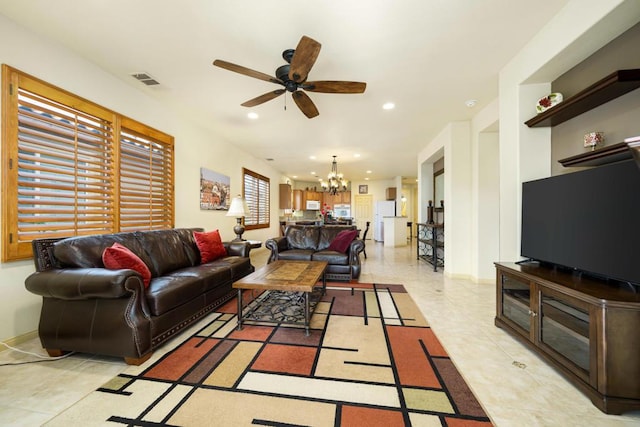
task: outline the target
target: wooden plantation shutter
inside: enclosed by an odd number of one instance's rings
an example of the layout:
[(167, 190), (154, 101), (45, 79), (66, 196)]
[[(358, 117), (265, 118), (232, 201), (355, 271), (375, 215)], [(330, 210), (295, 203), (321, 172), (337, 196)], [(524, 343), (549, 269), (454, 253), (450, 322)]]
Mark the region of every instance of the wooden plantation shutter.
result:
[(123, 231), (168, 228), (174, 227), (174, 156), (173, 137), (132, 120), (6, 65), (2, 67), (2, 262), (32, 257), (31, 240), (39, 238), (55, 238)]
[[(113, 114), (107, 110), (85, 105), (82, 101), (71, 103), (67, 93), (54, 91), (37, 80), (25, 75), (12, 75), (10, 80), (7, 73), (2, 73), (5, 78), (3, 108), (4, 115), (12, 113), (13, 121), (4, 120), (3, 158), (6, 169), (3, 196), (3, 219), (4, 225), (3, 260), (31, 257), (31, 240), (38, 238), (67, 237), (77, 235), (95, 234), (112, 231), (114, 224), (114, 209), (112, 197), (114, 182), (113, 159), (114, 155)], [(68, 105), (78, 106), (82, 109), (72, 107)]]
[(120, 231), (147, 230), (172, 228), (174, 215), (173, 178), (173, 138), (160, 132), (150, 132), (149, 128), (132, 120), (123, 118), (120, 134), (120, 186), (119, 211)]
[(247, 169), (243, 168), (243, 193), (251, 214), (245, 217), (245, 229), (269, 228), (270, 224), (270, 179)]

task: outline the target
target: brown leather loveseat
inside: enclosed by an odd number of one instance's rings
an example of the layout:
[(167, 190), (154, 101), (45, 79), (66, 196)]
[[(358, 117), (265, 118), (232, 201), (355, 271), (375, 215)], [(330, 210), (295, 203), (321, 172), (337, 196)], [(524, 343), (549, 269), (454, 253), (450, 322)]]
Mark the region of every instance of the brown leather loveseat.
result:
[[(235, 295), (231, 283), (255, 271), (249, 260), (250, 245), (245, 242), (224, 243), (227, 255), (203, 265), (193, 233), (203, 229), (171, 229), (163, 230), (129, 232), (58, 239), (40, 239), (33, 242), (36, 271), (25, 280), (27, 290), (44, 297), (39, 326), (39, 337), (44, 348), (52, 355), (73, 351), (123, 357), (128, 364), (140, 364), (149, 358), (155, 348)], [(141, 259), (149, 268), (151, 279), (146, 288), (140, 274), (130, 269), (105, 269), (102, 258), (103, 251), (115, 243), (122, 244)]]
[(267, 263), (277, 260), (304, 260), (327, 261), (328, 265), (325, 271), (325, 279), (332, 280), (350, 281), (359, 278), (361, 270), (360, 254), (364, 249), (364, 242), (357, 237), (349, 244), (344, 252), (335, 251), (329, 249), (332, 242), (341, 231), (348, 230), (357, 230), (356, 226), (342, 225), (327, 225), (319, 226), (297, 225), (289, 225), (285, 230), (284, 236), (268, 239), (264, 246), (272, 251)]

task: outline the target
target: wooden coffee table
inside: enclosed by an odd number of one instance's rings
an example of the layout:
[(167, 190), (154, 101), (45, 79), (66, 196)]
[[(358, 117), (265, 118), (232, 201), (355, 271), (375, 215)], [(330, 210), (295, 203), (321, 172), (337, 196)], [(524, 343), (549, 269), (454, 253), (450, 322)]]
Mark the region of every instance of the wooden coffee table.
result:
[(325, 261), (305, 261), (277, 260), (258, 269), (254, 272), (233, 283), (233, 288), (238, 290), (238, 330), (242, 330), (243, 315), (243, 300), (242, 293), (244, 289), (261, 290), (275, 290), (289, 292), (304, 292), (304, 300), (305, 334), (309, 336), (309, 324), (311, 315), (310, 308), (310, 297), (317, 282), (322, 278), (322, 295), (326, 289), (325, 268), (329, 264)]

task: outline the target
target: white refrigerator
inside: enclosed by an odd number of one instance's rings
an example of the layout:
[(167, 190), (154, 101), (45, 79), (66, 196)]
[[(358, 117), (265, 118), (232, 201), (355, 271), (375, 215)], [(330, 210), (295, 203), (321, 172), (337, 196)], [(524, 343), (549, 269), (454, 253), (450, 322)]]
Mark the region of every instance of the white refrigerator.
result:
[(379, 201), (375, 203), (374, 218), (374, 241), (384, 241), (384, 223), (383, 218), (387, 216), (396, 216), (396, 201)]

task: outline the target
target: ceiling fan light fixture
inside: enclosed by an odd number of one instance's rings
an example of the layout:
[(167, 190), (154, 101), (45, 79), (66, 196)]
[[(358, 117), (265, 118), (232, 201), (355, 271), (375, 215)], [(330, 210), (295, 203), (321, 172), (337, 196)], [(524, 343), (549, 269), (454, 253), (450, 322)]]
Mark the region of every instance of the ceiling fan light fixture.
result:
[(385, 110), (391, 110), (395, 108), (395, 104), (391, 102), (387, 102), (381, 107)]

